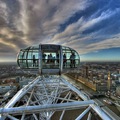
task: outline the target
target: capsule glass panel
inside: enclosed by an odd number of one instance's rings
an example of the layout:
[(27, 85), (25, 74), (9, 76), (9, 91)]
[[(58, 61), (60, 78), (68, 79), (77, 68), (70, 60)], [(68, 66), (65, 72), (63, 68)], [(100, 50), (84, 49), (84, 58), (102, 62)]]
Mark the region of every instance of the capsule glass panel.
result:
[(32, 47), (28, 50), (27, 59), (27, 64), (28, 68), (33, 68), (34, 69), (38, 68), (39, 64), (39, 47)]
[(80, 59), (78, 53), (74, 50), (68, 47), (62, 47), (63, 55), (63, 69), (70, 68), (76, 68), (80, 63)]
[(60, 55), (60, 46), (58, 45), (41, 45), (42, 57), (42, 68), (45, 69), (59, 69), (59, 65)]
[(31, 70), (39, 71), (39, 73), (51, 73), (51, 71), (54, 75), (55, 71), (57, 73), (61, 73), (63, 69), (69, 69), (78, 67), (80, 63), (80, 59), (78, 54), (74, 49), (67, 47), (58, 45), (46, 44), (41, 44), (43, 45), (33, 46), (29, 47), (25, 49), (21, 49), (18, 55), (17, 60), (19, 67), (27, 71), (28, 69), (29, 73)]

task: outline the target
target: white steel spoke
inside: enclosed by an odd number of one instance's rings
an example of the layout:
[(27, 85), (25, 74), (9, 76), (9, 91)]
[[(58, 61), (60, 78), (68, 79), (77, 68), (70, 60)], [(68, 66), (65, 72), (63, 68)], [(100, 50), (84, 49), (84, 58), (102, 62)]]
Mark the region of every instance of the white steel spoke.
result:
[[(87, 119), (87, 120), (91, 120), (92, 113), (91, 115), (90, 109), (93, 109), (103, 120), (103, 117), (108, 120), (111, 120), (110, 116), (107, 115), (100, 107), (96, 105), (94, 101), (90, 99), (86, 93), (78, 89), (72, 85), (67, 81), (61, 77), (59, 76), (50, 76), (46, 78), (44, 77), (39, 77), (34, 80), (30, 83), (20, 90), (18, 92), (4, 107), (5, 108), (0, 108), (0, 120), (5, 120), (6, 117), (11, 119), (14, 120), (18, 120), (19, 117), (22, 120), (26, 120), (30, 119), (35, 120), (50, 120), (54, 115), (56, 112), (57, 111), (62, 111), (61, 116), (60, 114), (59, 120), (62, 120), (64, 115), (65, 115), (67, 110), (84, 109), (85, 109), (76, 119), (76, 120), (80, 120), (82, 118), (89, 112)], [(84, 101), (79, 101), (78, 99), (82, 99)], [(86, 109), (84, 108), (89, 107)]]
[[(32, 96), (34, 91), (34, 87), (29, 98), (26, 104), (26, 106), (28, 106)], [(22, 116), (22, 119), (20, 120), (23, 120), (25, 116), (25, 111)]]
[(88, 111), (92, 108), (90, 107), (89, 107), (84, 111), (82, 111), (84, 112), (80, 114), (75, 120), (80, 120), (88, 113), (86, 112), (90, 112)]
[(10, 115), (8, 115), (6, 116), (12, 120), (20, 120)]
[[(60, 120), (62, 120), (65, 112), (65, 108), (62, 112), (61, 117), (60, 115)], [(71, 96), (71, 92), (70, 91), (68, 98), (67, 102), (68, 102)]]
[(89, 112), (87, 120), (91, 120), (92, 115), (91, 112)]

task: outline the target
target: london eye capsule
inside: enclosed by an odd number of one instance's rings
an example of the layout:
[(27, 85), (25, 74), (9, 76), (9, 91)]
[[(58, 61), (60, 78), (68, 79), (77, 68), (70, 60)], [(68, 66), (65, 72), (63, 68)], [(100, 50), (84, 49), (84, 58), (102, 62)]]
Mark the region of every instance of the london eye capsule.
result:
[(80, 58), (78, 53), (73, 49), (72, 48), (59, 45), (47, 44), (41, 44), (37, 46), (33, 46), (23, 49), (22, 48), (18, 54), (17, 59), (18, 66), (25, 71), (34, 72), (41, 74), (60, 74), (64, 71), (63, 70), (69, 69), (76, 68), (79, 66), (80, 62)]

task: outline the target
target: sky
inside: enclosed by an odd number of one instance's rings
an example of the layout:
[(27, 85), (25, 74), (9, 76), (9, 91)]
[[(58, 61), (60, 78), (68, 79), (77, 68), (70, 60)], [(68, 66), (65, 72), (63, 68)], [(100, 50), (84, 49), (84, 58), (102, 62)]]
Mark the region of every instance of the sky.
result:
[(17, 54), (21, 48), (25, 48), (29, 46), (48, 43), (46, 44), (59, 44), (64, 46), (68, 46), (76, 50), (79, 54), (82, 61), (120, 61), (120, 0), (0, 0), (0, 62), (16, 61)]

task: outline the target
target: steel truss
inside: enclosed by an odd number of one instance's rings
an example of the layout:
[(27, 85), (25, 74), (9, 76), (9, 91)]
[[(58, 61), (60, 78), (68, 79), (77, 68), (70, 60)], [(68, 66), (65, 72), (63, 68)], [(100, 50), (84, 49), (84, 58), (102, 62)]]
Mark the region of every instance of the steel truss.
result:
[[(52, 118), (57, 111), (61, 111), (61, 115), (56, 119), (62, 120), (67, 110), (83, 109), (84, 111), (80, 114), (77, 115), (75, 119), (78, 120), (82, 119), (85, 115), (87, 116), (87, 120), (91, 120), (92, 115), (94, 115), (90, 112), (93, 111), (102, 119), (107, 120), (112, 120), (112, 118), (104, 111), (92, 100), (82, 91), (79, 90), (64, 79), (62, 77), (58, 76), (52, 76), (46, 77), (42, 76), (41, 78), (40, 76), (38, 77), (23, 88), (17, 92), (17, 94), (3, 107), (5, 108), (0, 108), (0, 120), (4, 120), (7, 118), (11, 119), (12, 120), (19, 120), (17, 119), (24, 120), (48, 120), (52, 119)], [(68, 118), (69, 120), (69, 115)]]

